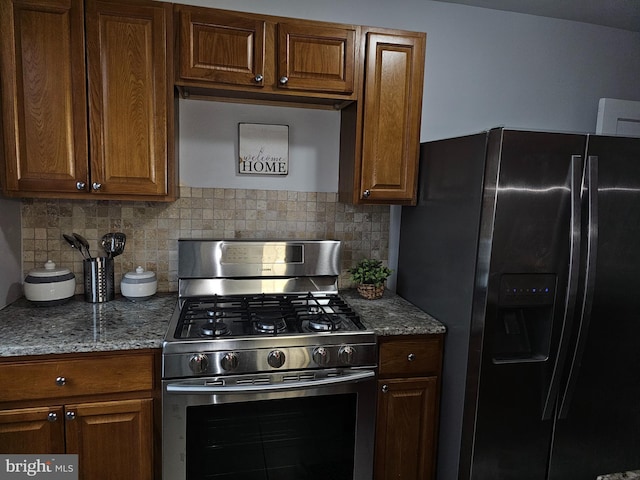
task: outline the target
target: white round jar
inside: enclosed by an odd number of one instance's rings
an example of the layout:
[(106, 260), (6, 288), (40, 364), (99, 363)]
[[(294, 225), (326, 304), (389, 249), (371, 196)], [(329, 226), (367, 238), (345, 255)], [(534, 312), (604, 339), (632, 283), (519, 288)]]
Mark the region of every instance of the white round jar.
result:
[(54, 262), (48, 260), (43, 267), (30, 271), (25, 279), (23, 286), (25, 297), (33, 303), (39, 306), (50, 306), (63, 304), (69, 300), (75, 293), (75, 289), (76, 285), (75, 276), (68, 268), (58, 268)]
[(123, 296), (132, 301), (137, 301), (146, 300), (153, 296), (157, 290), (157, 278), (155, 272), (149, 271), (145, 271), (142, 266), (138, 266), (135, 271), (125, 273), (121, 282), (120, 288)]

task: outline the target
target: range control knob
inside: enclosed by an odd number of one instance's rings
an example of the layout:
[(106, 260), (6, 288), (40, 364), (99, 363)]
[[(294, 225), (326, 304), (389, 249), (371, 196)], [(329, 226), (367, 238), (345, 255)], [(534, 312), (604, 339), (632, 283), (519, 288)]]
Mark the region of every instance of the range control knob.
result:
[(237, 354), (232, 352), (228, 352), (223, 355), (220, 360), (220, 364), (223, 370), (227, 371), (237, 369), (239, 361)]
[(354, 347), (346, 345), (340, 348), (338, 353), (339, 361), (343, 364), (350, 365), (353, 363), (356, 351)]
[(315, 363), (320, 366), (325, 366), (329, 364), (330, 357), (329, 350), (324, 347), (317, 347), (313, 350), (312, 357)]
[(279, 350), (274, 350), (268, 353), (267, 361), (270, 366), (274, 368), (278, 368), (282, 366), (285, 362), (285, 355), (283, 351)]
[(192, 355), (189, 361), (189, 366), (192, 371), (197, 374), (205, 373), (208, 369), (208, 359), (206, 355), (201, 353)]

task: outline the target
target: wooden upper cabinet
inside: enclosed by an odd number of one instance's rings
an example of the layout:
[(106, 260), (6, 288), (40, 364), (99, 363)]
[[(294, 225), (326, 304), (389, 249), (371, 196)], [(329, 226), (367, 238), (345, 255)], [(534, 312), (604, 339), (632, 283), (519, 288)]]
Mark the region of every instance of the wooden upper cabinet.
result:
[(333, 106), (356, 98), (355, 85), (357, 77), (357, 43), (359, 28), (355, 26), (269, 16), (199, 7), (175, 5), (179, 26), (176, 83), (185, 94), (270, 101), (284, 101)]
[(350, 106), (343, 111), (342, 119), (340, 199), (358, 204), (372, 203), (409, 205), (415, 203), (416, 195), (426, 38), (426, 33), (371, 29), (364, 34), (364, 72), (363, 97), (357, 106)]
[(295, 90), (342, 93), (349, 94), (354, 93), (355, 49), (356, 29), (318, 26), (292, 22), (278, 24), (278, 87), (290, 90)]
[(172, 5), (150, 1), (46, 0), (8, 0), (0, 2), (1, 39), (0, 56), (2, 119), (4, 141), (3, 190), (9, 196), (170, 200), (176, 195), (174, 157), (173, 104)]
[(91, 189), (107, 194), (163, 196), (168, 194), (168, 145), (173, 133), (169, 120), (170, 101), (167, 94), (173, 88), (168, 74), (167, 29), (173, 10), (160, 4), (117, 3), (87, 0), (86, 24), (87, 44), (87, 61), (89, 84), (89, 103), (91, 167)]
[(37, 192), (76, 192), (76, 181), (88, 183), (85, 56), (84, 41), (84, 7), (82, 2), (65, 0), (19, 1), (0, 1), (0, 82), (4, 144), (5, 176), (4, 188), (8, 191)]
[(265, 63), (265, 43), (266, 21), (233, 13), (214, 10), (206, 8), (188, 7), (176, 5), (175, 9), (179, 19), (179, 59), (177, 63), (179, 70), (178, 75), (180, 79), (248, 86), (254, 88), (264, 87)]

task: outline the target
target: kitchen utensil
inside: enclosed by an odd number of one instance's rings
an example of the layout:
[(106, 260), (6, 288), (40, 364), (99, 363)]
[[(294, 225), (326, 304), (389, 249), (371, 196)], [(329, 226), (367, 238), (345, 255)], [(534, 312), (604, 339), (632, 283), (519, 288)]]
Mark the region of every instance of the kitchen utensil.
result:
[(63, 234), (63, 238), (70, 244), (72, 248), (77, 249), (82, 254), (83, 258), (87, 258), (85, 253), (80, 243), (75, 237), (65, 234)]
[(135, 271), (125, 273), (120, 285), (122, 295), (132, 301), (136, 301), (147, 300), (157, 292), (157, 277), (154, 271), (145, 271), (142, 266), (138, 266)]
[(119, 255), (123, 253), (125, 247), (126, 241), (126, 234), (119, 232), (113, 234), (114, 236), (114, 244), (112, 256), (114, 257)]
[(108, 258), (112, 258), (115, 245), (115, 239), (113, 233), (109, 233), (102, 236), (101, 245), (106, 254)]
[(90, 247), (88, 241), (82, 236), (81, 235), (74, 232), (73, 236), (80, 244), (84, 249), (85, 250), (87, 255), (85, 258), (87, 258), (91, 259), (92, 257), (90, 251)]
[(59, 305), (66, 302), (74, 295), (76, 286), (75, 275), (67, 268), (57, 268), (55, 263), (49, 260), (44, 264), (44, 268), (35, 269), (29, 272), (24, 282), (24, 292), (26, 299), (39, 306), (46, 306)]

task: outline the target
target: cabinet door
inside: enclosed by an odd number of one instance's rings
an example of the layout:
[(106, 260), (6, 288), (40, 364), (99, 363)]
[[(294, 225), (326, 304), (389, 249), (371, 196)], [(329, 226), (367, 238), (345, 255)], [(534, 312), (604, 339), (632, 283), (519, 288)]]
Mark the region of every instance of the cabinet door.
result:
[(381, 203), (414, 204), (416, 192), (424, 67), (425, 36), (418, 34), (414, 36), (367, 32), (366, 48), (361, 177), (359, 197), (364, 202)]
[(6, 189), (8, 194), (12, 192), (75, 192), (77, 182), (88, 182), (84, 30), (84, 12), (82, 0), (8, 0), (0, 2), (0, 85), (4, 133)]
[(168, 64), (171, 53), (168, 41), (168, 30), (172, 13), (171, 4), (146, 2), (140, 3), (124, 3), (94, 0), (86, 0), (87, 67), (88, 71), (91, 177), (92, 191), (108, 194), (163, 196), (169, 193), (168, 179), (172, 175), (167, 171), (173, 163), (170, 159), (173, 154), (169, 148), (173, 134), (168, 119), (173, 120), (168, 94), (171, 90)]
[(4, 454), (26, 454), (65, 453), (64, 434), (64, 420), (62, 407), (41, 407), (0, 411), (0, 451)]
[(292, 23), (278, 23), (278, 86), (282, 89), (351, 94), (354, 90), (355, 46), (356, 33), (355, 28), (346, 28), (290, 22)]
[(265, 76), (265, 21), (256, 18), (204, 8), (176, 6), (176, 10), (179, 14), (179, 37), (178, 66), (180, 79), (193, 80), (254, 87), (263, 87)]
[(375, 465), (375, 480), (395, 479), (412, 480), (424, 480), (433, 478), (436, 427), (437, 377), (419, 377), (408, 379), (379, 380)]
[(67, 453), (78, 454), (79, 464), (80, 480), (115, 480), (124, 479), (151, 480), (153, 476), (153, 454), (152, 399), (141, 399), (71, 405), (66, 405), (66, 431)]

